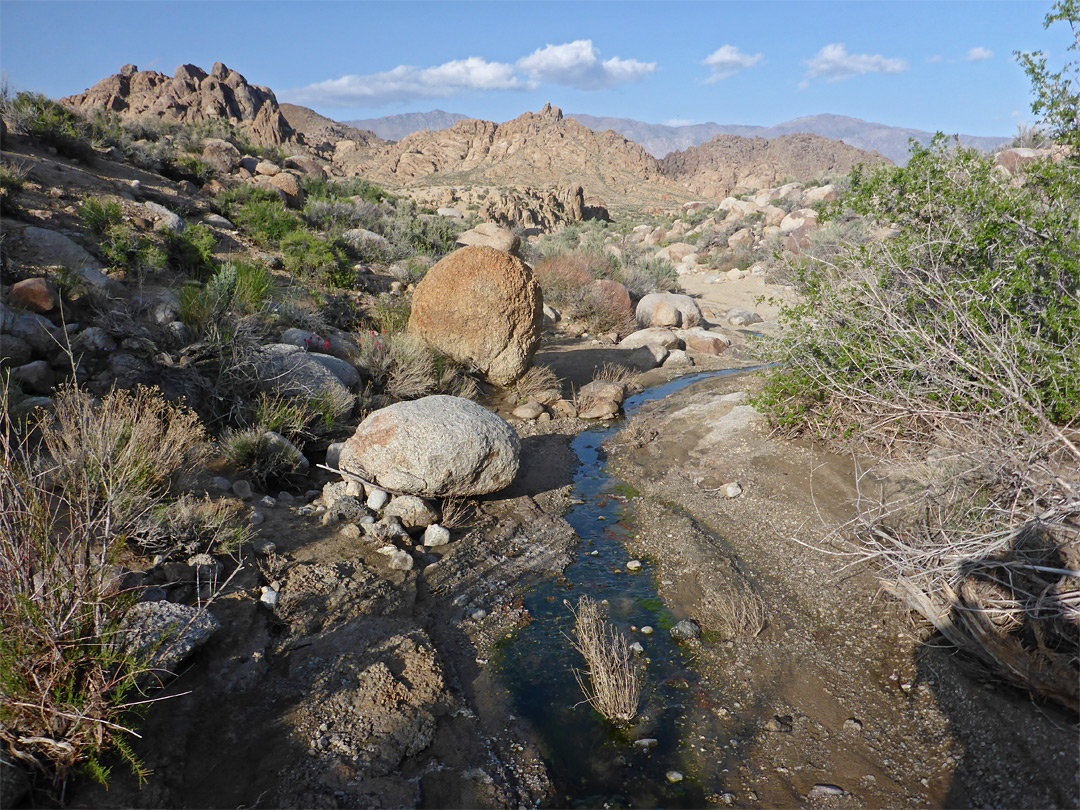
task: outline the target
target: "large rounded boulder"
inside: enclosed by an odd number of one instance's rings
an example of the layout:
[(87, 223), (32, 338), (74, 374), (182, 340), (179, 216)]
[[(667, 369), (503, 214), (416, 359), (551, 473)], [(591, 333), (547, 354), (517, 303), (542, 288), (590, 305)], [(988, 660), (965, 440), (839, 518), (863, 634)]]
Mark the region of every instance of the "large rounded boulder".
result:
[(338, 468), (388, 490), (424, 497), (461, 497), (485, 494), (503, 489), (513, 481), (520, 464), (520, 445), (516, 433), (504, 420), (471, 400), (443, 395), (434, 395), (412, 401), (400, 402), (374, 412), (362, 422), (340, 452)]
[(433, 266), (418, 285), (413, 296), (409, 330), (434, 348), (458, 362), (474, 369), (496, 384), (507, 385), (516, 380), (527, 368), (540, 342), (543, 320), (542, 292), (529, 267), (516, 257), (490, 247), (472, 246), (455, 251)]

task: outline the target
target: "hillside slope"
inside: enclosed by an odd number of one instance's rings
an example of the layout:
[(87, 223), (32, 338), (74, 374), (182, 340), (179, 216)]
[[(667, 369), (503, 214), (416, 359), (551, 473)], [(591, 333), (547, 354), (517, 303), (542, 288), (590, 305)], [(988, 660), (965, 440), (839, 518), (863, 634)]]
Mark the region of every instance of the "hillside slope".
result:
[(681, 183), (700, 197), (719, 198), (731, 194), (778, 185), (788, 180), (810, 181), (829, 175), (845, 174), (858, 164), (878, 165), (892, 162), (880, 154), (857, 149), (839, 141), (808, 134), (791, 134), (768, 140), (759, 137), (747, 138), (734, 135), (718, 135), (705, 144), (668, 155), (660, 164), (667, 176)]

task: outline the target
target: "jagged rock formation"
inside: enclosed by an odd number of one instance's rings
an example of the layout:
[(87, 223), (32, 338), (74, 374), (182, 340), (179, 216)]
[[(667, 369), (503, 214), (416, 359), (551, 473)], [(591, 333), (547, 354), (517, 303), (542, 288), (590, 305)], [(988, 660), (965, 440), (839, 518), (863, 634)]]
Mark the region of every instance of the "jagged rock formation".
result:
[(538, 190), (529, 188), (508, 190), (500, 195), (491, 197), (480, 210), (480, 215), (490, 221), (510, 227), (520, 227), (532, 232), (550, 232), (561, 224), (594, 219), (609, 220), (608, 212), (604, 207), (585, 205), (583, 186), (577, 185), (572, 188), (559, 188)]
[(333, 162), (347, 174), (357, 174), (385, 184), (407, 187), (418, 185), (505, 185), (537, 188), (582, 186), (609, 205), (625, 206), (683, 201), (689, 196), (682, 188), (663, 177), (658, 163), (638, 145), (611, 131), (595, 133), (575, 121), (564, 119), (560, 109), (546, 105), (539, 113), (527, 113), (503, 124), (470, 119), (457, 122), (451, 129), (435, 132), (418, 132), (385, 148), (361, 149), (352, 144), (340, 144)]
[(384, 147), (390, 145), (373, 132), (356, 128), (330, 119), (306, 107), (285, 103), (281, 103), (278, 108), (293, 131), (302, 135), (307, 147), (332, 154), (338, 141), (351, 141), (363, 146)]
[(668, 177), (683, 184), (696, 195), (715, 199), (752, 190), (773, 187), (790, 180), (808, 181), (831, 175), (845, 174), (858, 164), (874, 165), (892, 163), (877, 152), (867, 152), (840, 142), (814, 135), (792, 134), (770, 140), (719, 134), (705, 144), (668, 155), (660, 164)]
[(217, 62), (209, 74), (195, 65), (180, 65), (171, 78), (157, 71), (139, 71), (135, 65), (125, 65), (120, 72), (104, 79), (82, 93), (61, 99), (61, 103), (88, 114), (103, 108), (130, 118), (148, 117), (176, 123), (194, 123), (210, 120), (224, 119), (238, 125), (258, 141), (267, 144), (279, 144), (294, 138), (294, 133), (281, 112), (273, 91), (266, 87), (249, 84), (243, 75)]

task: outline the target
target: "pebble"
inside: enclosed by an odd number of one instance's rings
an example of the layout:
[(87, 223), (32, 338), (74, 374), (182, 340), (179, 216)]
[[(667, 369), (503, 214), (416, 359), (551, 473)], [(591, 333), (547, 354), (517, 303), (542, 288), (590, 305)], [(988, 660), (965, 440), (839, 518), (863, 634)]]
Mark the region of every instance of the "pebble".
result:
[(633, 744), (635, 748), (646, 750), (654, 748), (658, 745), (658, 740), (654, 738), (642, 738), (635, 741)]
[(641, 633), (646, 636), (654, 634), (654, 627), (646, 625), (641, 627), (640, 630)]
[(227, 478), (220, 476), (215, 476), (210, 483), (210, 488), (222, 492), (226, 492), (230, 490), (232, 486), (231, 482)]
[(374, 511), (378, 511), (384, 508), (390, 499), (388, 493), (379, 489), (373, 489), (368, 495), (366, 502), (367, 507)]
[(824, 798), (830, 796), (838, 796), (843, 795), (845, 791), (841, 788), (835, 785), (829, 784), (816, 784), (807, 794), (808, 799)]
[(844, 732), (857, 734), (862, 732), (863, 728), (863, 724), (858, 720), (854, 718), (850, 718), (844, 721), (843, 728)]
[(269, 607), (273, 608), (278, 604), (279, 598), (279, 592), (270, 586), (262, 586), (260, 601)]
[(277, 501), (271, 496), (268, 495), (261, 498), (258, 502), (261, 506), (270, 509), (274, 509), (277, 505)]
[(423, 545), (426, 547), (433, 547), (442, 546), (448, 544), (450, 540), (450, 534), (449, 530), (435, 523), (428, 526), (425, 530), (423, 536)]
[(742, 494), (743, 490), (741, 486), (738, 482), (734, 482), (727, 484), (724, 488), (724, 494), (726, 498), (731, 499), (737, 498)]
[(412, 570), (415, 563), (413, 557), (407, 552), (396, 548), (390, 556), (390, 567), (393, 569), (407, 571)]
[(471, 614), (471, 618), (478, 621), (486, 618), (487, 614), (486, 610), (482, 609), (475, 609)]
[(719, 803), (726, 806), (730, 806), (734, 804), (736, 799), (735, 795), (731, 793), (727, 792), (720, 795), (719, 798)]
[(249, 518), (249, 523), (253, 526), (257, 526), (261, 524), (265, 521), (265, 515), (258, 511), (253, 511)]
[(682, 773), (678, 771), (673, 770), (667, 772), (666, 775), (667, 780), (672, 783), (677, 783), (683, 781), (684, 777)]
[(284, 491), (278, 493), (277, 499), (278, 503), (283, 506), (290, 506), (294, 504), (296, 499), (291, 493)]
[(318, 507), (323, 510), (322, 512), (321, 525), (328, 526), (334, 525), (339, 522), (339, 515), (334, 512), (326, 511), (324, 507)]
[(793, 718), (789, 715), (782, 716), (775, 716), (766, 721), (764, 725), (765, 730), (772, 732), (788, 732), (792, 731)]
[(276, 544), (271, 541), (258, 541), (253, 546), (256, 553), (264, 556), (268, 556), (272, 554), (276, 551)]
[(235, 495), (243, 500), (247, 500), (251, 498), (253, 494), (251, 486), (249, 482), (243, 479), (238, 479), (232, 483), (231, 488), (232, 491)]
[(644, 649), (640, 642), (634, 642), (629, 645), (629, 649), (634, 652), (641, 655), (644, 651)]
[(638, 560), (634, 559), (629, 561), (626, 565), (626, 568), (631, 571), (639, 571), (642, 567), (642, 563)]
[(346, 495), (348, 496), (364, 498), (365, 493), (364, 486), (360, 482), (351, 480), (347, 482), (346, 489)]
[(343, 526), (339, 532), (340, 536), (348, 540), (358, 540), (361, 538), (362, 534), (360, 527), (355, 524), (350, 523)]

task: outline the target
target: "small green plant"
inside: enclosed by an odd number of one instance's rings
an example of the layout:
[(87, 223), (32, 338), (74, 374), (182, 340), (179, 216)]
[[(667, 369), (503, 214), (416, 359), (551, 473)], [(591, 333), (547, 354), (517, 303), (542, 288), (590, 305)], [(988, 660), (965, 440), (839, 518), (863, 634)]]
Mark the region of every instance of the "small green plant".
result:
[(262, 310), (274, 287), (273, 277), (262, 265), (238, 261), (224, 264), (201, 288), (186, 284), (180, 291), (180, 317), (185, 324), (199, 330), (211, 322), (217, 322), (229, 315), (242, 316), (254, 314)]
[(351, 287), (355, 281), (355, 273), (346, 261), (340, 249), (307, 230), (296, 230), (286, 235), (281, 241), (280, 246), (285, 268), (291, 275), (304, 279), (312, 280), (338, 287)]
[(112, 228), (120, 224), (122, 220), (122, 210), (118, 202), (112, 201), (103, 201), (96, 198), (90, 198), (82, 203), (79, 210), (80, 216), (91, 232), (100, 239)]
[(167, 260), (170, 266), (186, 276), (197, 278), (205, 278), (213, 274), (217, 266), (212, 254), (216, 241), (213, 231), (203, 225), (196, 224), (188, 226), (181, 231), (165, 231), (164, 241)]
[(225, 206), (230, 212), (225, 214), (240, 228), (258, 244), (263, 247), (275, 247), (288, 235), (301, 229), (302, 224), (299, 218), (287, 209), (277, 197), (267, 191), (260, 194), (251, 194), (250, 199), (237, 206)]
[(372, 305), (367, 311), (368, 316), (375, 326), (377, 332), (387, 336), (402, 333), (407, 330), (411, 312), (411, 301), (404, 296), (387, 294), (381, 294), (374, 301)]
[(15, 201), (18, 194), (24, 188), (27, 168), (5, 162), (0, 165), (0, 213), (10, 216), (17, 212), (18, 207)]

